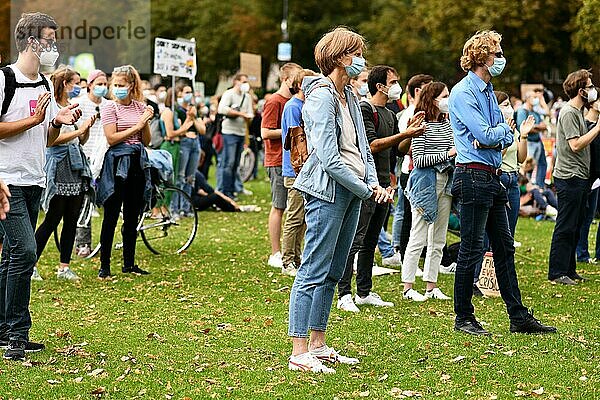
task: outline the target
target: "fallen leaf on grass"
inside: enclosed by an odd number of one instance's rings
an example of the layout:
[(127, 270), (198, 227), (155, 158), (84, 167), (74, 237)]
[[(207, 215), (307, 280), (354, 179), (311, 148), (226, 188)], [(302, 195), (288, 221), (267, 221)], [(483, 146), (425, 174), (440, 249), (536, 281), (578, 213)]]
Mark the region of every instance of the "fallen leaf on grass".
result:
[(82, 382), (84, 378), (82, 377), (76, 377), (78, 378), (74, 378), (74, 382), (76, 383), (80, 383)]
[(445, 382), (450, 380), (451, 378), (451, 376), (447, 374), (442, 374), (440, 380), (441, 378), (441, 381)]
[(104, 372), (104, 369), (100, 368), (96, 368), (98, 369), (94, 369), (92, 372), (88, 373), (88, 376), (92, 376), (94, 377), (98, 376)]
[(147, 338), (151, 340), (158, 340), (159, 342), (163, 342), (164, 340), (160, 335), (155, 332), (154, 332), (147, 334)]
[(51, 380), (47, 380), (47, 384), (48, 383), (51, 385), (53, 385), (61, 383), (62, 382), (58, 380), (54, 380), (50, 379)]
[(458, 356), (451, 360), (451, 362), (456, 363), (463, 361), (466, 357), (461, 355), (459, 356)]
[(378, 381), (380, 382), (384, 381), (388, 378), (388, 374), (384, 374), (383, 376), (379, 377)]
[(502, 353), (505, 355), (510, 356), (512, 356), (515, 352), (515, 350), (510, 350)]
[(99, 387), (95, 389), (90, 393), (93, 395), (101, 395), (105, 393), (106, 391), (105, 387)]
[(540, 389), (536, 389), (532, 390), (532, 393), (536, 395), (542, 395), (544, 392), (544, 388), (542, 387), (538, 388)]
[(369, 397), (370, 393), (368, 390), (366, 391), (360, 392), (359, 395), (361, 397)]

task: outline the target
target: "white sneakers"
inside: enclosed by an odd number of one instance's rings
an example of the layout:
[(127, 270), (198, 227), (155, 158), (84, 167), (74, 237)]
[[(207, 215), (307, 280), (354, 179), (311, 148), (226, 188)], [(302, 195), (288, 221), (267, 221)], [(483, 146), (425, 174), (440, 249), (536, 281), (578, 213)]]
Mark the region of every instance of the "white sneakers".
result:
[(556, 217), (558, 213), (557, 209), (550, 205), (547, 205), (546, 209), (545, 210), (545, 215), (549, 217)]
[(298, 268), (294, 262), (292, 262), (287, 265), (288, 266), (282, 266), (282, 274), (285, 275), (293, 277), (295, 277), (297, 273), (298, 269)]
[(393, 307), (395, 303), (383, 301), (378, 294), (374, 292), (370, 292), (368, 296), (362, 298), (356, 294), (355, 299), (354, 299), (357, 305), (369, 305), (381, 307)]
[(295, 371), (308, 372), (331, 374), (335, 373), (335, 369), (325, 366), (323, 362), (352, 365), (359, 364), (359, 359), (348, 357), (340, 355), (336, 350), (326, 345), (324, 345), (317, 349), (310, 350), (309, 352), (294, 356), (293, 355), (289, 357), (288, 366), (289, 370)]
[(43, 279), (39, 273), (39, 272), (36, 266), (34, 266), (33, 272), (31, 278), (32, 281), (43, 281)]
[(427, 299), (450, 300), (451, 300), (451, 298), (443, 293), (438, 287), (436, 287), (430, 291), (426, 291), (424, 297)]
[(76, 273), (72, 271), (69, 267), (66, 267), (65, 269), (57, 271), (57, 279), (62, 280), (76, 281), (80, 279)]
[(439, 272), (443, 274), (455, 274), (456, 270), (456, 267), (457, 265), (455, 261), (448, 266), (447, 267), (442, 265), (440, 265)]
[(268, 261), (268, 265), (274, 268), (281, 269), (283, 268), (282, 255), (280, 251), (277, 252), (277, 253), (270, 255)]
[(343, 296), (338, 300), (337, 304), (337, 308), (343, 311), (351, 312), (356, 313), (360, 312), (360, 311), (352, 299), (352, 294), (348, 294)]
[(440, 289), (436, 287), (430, 291), (426, 291), (424, 296), (420, 294), (420, 293), (413, 289), (408, 289), (403, 295), (403, 299), (410, 300), (418, 302), (422, 302), (430, 299), (447, 300), (451, 300), (451, 298), (443, 293)]
[(415, 290), (411, 288), (404, 292), (403, 297), (405, 299), (420, 302), (426, 301), (426, 297), (420, 294), (420, 293)]
[(391, 266), (400, 267), (402, 266), (402, 262), (400, 253), (396, 252), (393, 256), (385, 258), (382, 258), (382, 262), (383, 266)]

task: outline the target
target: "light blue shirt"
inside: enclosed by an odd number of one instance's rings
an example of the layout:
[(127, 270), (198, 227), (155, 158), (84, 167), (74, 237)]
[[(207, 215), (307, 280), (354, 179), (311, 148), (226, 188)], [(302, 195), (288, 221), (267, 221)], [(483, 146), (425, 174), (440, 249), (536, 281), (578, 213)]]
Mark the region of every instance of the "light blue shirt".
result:
[[(514, 137), (510, 127), (505, 121), (493, 92), (493, 87), (491, 83), (486, 83), (473, 72), (469, 71), (467, 75), (452, 89), (449, 100), (450, 121), (454, 132), (454, 140), (457, 152), (456, 163), (466, 164), (475, 162), (499, 168), (502, 162), (501, 150), (508, 147), (513, 143)], [(475, 139), (482, 145), (495, 148), (475, 149), (473, 143)]]

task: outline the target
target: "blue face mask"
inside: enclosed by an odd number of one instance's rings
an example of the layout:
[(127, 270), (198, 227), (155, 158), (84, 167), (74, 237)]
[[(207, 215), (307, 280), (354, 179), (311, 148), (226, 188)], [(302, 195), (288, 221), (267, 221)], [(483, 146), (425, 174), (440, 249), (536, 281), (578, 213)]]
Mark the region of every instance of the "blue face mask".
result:
[(75, 85), (72, 91), (67, 92), (69, 98), (73, 98), (78, 97), (81, 92), (81, 88), (79, 85)]
[(364, 97), (367, 96), (368, 92), (368, 84), (366, 83), (359, 87), (357, 91), (359, 95)]
[(538, 106), (540, 103), (539, 97), (538, 99), (537, 97), (532, 100), (534, 106)]
[(188, 94), (184, 94), (183, 99), (185, 103), (191, 103), (193, 98), (193, 94), (191, 93), (186, 93)]
[(492, 77), (496, 77), (500, 75), (503, 71), (506, 65), (506, 60), (503, 56), (499, 58), (495, 57), (493, 65), (488, 67), (489, 72)]
[(350, 78), (357, 77), (364, 69), (366, 65), (366, 63), (365, 59), (361, 57), (353, 56), (351, 65), (347, 66), (345, 66), (345, 69), (347, 73)]
[(129, 89), (125, 87), (113, 87), (112, 90), (113, 95), (118, 99), (121, 100), (125, 99), (128, 95), (128, 91)]
[(184, 99), (180, 97), (176, 99), (178, 100), (177, 101), (178, 105), (183, 106), (184, 102)]
[(93, 95), (100, 98), (106, 96), (108, 90), (106, 86), (95, 86), (92, 93), (93, 93)]

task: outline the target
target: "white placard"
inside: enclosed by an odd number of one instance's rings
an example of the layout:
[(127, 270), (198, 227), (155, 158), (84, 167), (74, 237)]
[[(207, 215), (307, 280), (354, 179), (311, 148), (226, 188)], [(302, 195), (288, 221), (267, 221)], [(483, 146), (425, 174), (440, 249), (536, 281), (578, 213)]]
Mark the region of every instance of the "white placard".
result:
[(154, 69), (154, 73), (157, 74), (188, 78), (193, 80), (196, 74), (196, 52), (195, 43), (191, 41), (186, 41), (172, 40), (161, 38), (155, 38)]

